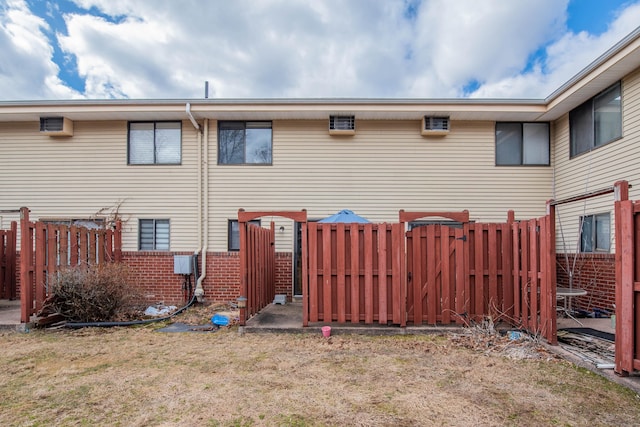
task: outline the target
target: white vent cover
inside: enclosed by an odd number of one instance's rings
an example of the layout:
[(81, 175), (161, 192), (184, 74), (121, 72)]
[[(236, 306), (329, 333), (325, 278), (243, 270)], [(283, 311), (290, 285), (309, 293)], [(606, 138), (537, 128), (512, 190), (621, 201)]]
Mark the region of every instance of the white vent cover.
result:
[(449, 133), (450, 125), (449, 117), (424, 116), (422, 126), (422, 135), (445, 135)]
[(73, 136), (73, 123), (71, 120), (64, 117), (40, 117), (40, 132), (47, 135), (52, 136)]
[(351, 135), (355, 134), (355, 116), (340, 116), (336, 115), (334, 116), (330, 116), (329, 125), (329, 133), (334, 134)]

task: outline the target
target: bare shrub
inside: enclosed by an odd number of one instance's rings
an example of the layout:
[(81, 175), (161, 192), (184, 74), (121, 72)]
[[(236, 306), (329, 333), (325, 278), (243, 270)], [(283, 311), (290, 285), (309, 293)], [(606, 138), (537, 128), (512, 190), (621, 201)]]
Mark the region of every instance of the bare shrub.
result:
[(133, 293), (128, 283), (128, 270), (125, 265), (116, 263), (107, 263), (95, 265), (83, 265), (70, 268), (60, 271), (51, 277), (52, 286), (51, 291), (52, 296), (51, 301), (54, 310), (63, 315), (67, 320), (77, 322), (96, 322), (113, 320), (126, 314), (132, 307), (137, 298), (137, 294)]

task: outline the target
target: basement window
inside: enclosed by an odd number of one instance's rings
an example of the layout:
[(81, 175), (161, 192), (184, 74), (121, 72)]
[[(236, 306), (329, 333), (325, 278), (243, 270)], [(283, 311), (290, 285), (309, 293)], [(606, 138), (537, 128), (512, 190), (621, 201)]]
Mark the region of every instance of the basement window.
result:
[(580, 235), (581, 252), (610, 252), (610, 213), (602, 213), (600, 214), (589, 215), (580, 217), (581, 232)]
[(170, 225), (170, 221), (167, 219), (139, 219), (139, 250), (169, 251)]
[[(238, 220), (228, 220), (228, 251), (240, 251), (240, 241), (239, 224)], [(252, 220), (248, 223), (258, 226), (261, 226), (261, 220)]]

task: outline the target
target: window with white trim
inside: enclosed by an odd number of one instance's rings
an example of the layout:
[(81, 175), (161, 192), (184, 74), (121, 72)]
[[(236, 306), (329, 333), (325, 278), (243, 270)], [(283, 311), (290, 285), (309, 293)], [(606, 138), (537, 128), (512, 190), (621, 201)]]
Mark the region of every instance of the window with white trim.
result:
[(580, 249), (581, 252), (610, 252), (610, 213), (601, 213), (597, 214), (584, 216), (580, 217), (580, 228), (581, 226), (580, 240), (581, 244)]
[[(240, 251), (240, 241), (239, 224), (238, 220), (230, 219), (228, 222), (228, 251)], [(261, 221), (258, 219), (249, 221), (249, 223), (257, 226), (261, 226)]]
[(599, 94), (571, 111), (569, 115), (570, 129), (570, 156), (573, 157), (618, 139), (622, 137), (622, 114), (621, 91), (621, 83), (617, 82)]
[(550, 138), (549, 123), (545, 122), (541, 123), (497, 122), (495, 134), (496, 141), (495, 158), (496, 165), (503, 166), (517, 166), (521, 165), (546, 166), (550, 165)]
[(170, 221), (167, 219), (139, 219), (139, 250), (169, 251), (170, 235)]
[(181, 122), (130, 122), (128, 136), (128, 164), (133, 165), (166, 164), (181, 164)]
[(218, 127), (218, 165), (270, 165), (272, 161), (272, 122), (250, 122), (228, 121), (220, 121)]

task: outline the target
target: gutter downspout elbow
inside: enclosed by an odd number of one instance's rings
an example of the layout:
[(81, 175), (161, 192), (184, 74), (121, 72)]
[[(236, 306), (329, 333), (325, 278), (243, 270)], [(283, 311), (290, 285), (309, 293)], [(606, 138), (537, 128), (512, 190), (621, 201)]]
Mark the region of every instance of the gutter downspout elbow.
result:
[(186, 103), (186, 107), (185, 110), (188, 117), (192, 124), (196, 130), (200, 131), (200, 126), (196, 120), (191, 112), (191, 107), (190, 103)]

